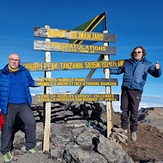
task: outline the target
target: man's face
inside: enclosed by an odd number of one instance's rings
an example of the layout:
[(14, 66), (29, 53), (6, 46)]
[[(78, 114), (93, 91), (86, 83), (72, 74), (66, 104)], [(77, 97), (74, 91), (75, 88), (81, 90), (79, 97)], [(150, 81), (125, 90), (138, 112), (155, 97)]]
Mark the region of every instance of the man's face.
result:
[(134, 50), (133, 55), (134, 60), (138, 61), (142, 59), (143, 55), (142, 49), (140, 48), (138, 48)]
[(8, 63), (11, 68), (14, 69), (15, 69), (19, 66), (20, 62), (20, 58), (17, 54), (14, 54), (10, 55), (10, 56), (8, 60)]

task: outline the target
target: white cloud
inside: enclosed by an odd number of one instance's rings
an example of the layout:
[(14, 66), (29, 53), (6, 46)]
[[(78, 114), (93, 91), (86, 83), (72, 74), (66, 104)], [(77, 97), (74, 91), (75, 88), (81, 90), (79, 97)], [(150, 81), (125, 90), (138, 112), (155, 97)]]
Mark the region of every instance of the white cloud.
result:
[[(141, 102), (140, 103), (139, 110), (141, 108), (156, 107), (163, 107), (163, 97), (156, 97), (148, 96), (150, 97), (144, 96), (146, 97), (143, 96)], [(119, 112), (120, 112), (120, 101), (114, 101), (116, 102), (112, 102), (112, 105), (114, 109), (114, 111)]]

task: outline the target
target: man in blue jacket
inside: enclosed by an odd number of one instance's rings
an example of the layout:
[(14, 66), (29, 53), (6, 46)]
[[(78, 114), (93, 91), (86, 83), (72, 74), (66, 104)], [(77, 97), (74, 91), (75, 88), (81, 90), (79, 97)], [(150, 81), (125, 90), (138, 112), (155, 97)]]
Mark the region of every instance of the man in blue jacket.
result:
[(32, 103), (32, 98), (31, 96), (29, 87), (34, 87), (34, 81), (31, 76), (29, 71), (24, 67), (20, 64), (20, 58), (18, 54), (11, 54), (8, 58), (8, 63), (4, 68), (0, 70), (0, 107), (1, 111), (4, 115), (4, 120), (5, 122), (2, 129), (1, 142), (1, 152), (3, 155), (5, 163), (11, 161), (13, 157), (10, 151), (13, 145), (13, 132), (15, 121), (17, 118), (21, 120), (23, 124), (24, 128), (25, 135), (26, 141), (26, 150), (32, 153), (38, 152), (35, 148), (35, 138), (36, 122), (31, 109), (30, 107)]
[(110, 69), (110, 73), (116, 75), (124, 73), (123, 74), (122, 90), (121, 95), (121, 112), (122, 110), (121, 119), (121, 128), (113, 128), (113, 130), (126, 134), (127, 135), (129, 122), (130, 122), (130, 126), (131, 138), (134, 141), (138, 140), (137, 139), (137, 134), (136, 134), (138, 123), (138, 110), (139, 104), (141, 100), (144, 85), (145, 85), (148, 73), (154, 77), (156, 77), (156, 78), (161, 76), (161, 68), (158, 62), (154, 65), (149, 61), (145, 59), (146, 54), (146, 50), (141, 46), (136, 46), (131, 53), (131, 58), (125, 62), (125, 64), (117, 69)]

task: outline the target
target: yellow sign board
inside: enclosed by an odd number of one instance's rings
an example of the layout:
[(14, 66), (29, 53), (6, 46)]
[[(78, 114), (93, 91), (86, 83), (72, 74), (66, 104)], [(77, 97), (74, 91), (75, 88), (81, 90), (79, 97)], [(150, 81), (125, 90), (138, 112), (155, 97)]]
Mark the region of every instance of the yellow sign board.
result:
[(62, 101), (60, 102), (65, 101), (77, 101), (75, 102), (84, 101), (118, 101), (119, 99), (119, 95), (117, 94), (39, 94), (37, 95), (36, 96), (36, 100), (39, 102), (49, 102)]
[(35, 85), (38, 86), (117, 86), (118, 84), (117, 79), (113, 79), (99, 78), (37, 78), (39, 79), (35, 79)]
[(116, 48), (111, 46), (106, 46), (90, 45), (84, 45), (74, 44), (58, 42), (54, 42), (42, 41), (34, 40), (34, 50), (42, 50), (49, 51), (64, 52), (81, 53), (83, 53), (88, 54), (86, 53), (93, 54), (99, 54), (104, 55), (108, 54), (111, 55), (115, 55), (116, 53)]
[(116, 40), (115, 36), (114, 34), (102, 33), (93, 32), (77, 31), (70, 30), (56, 29), (49, 29), (37, 27), (35, 27), (34, 30), (34, 36), (38, 37), (53, 38), (65, 39), (74, 40), (83, 40), (96, 41), (111, 42), (115, 42)]
[(39, 71), (58, 70), (68, 70), (85, 69), (102, 68), (121, 67), (119, 66), (122, 66), (124, 64), (125, 60), (114, 60), (110, 61), (95, 61), (79, 62), (54, 62), (34, 63), (22, 63), (23, 67), (24, 66), (31, 71)]

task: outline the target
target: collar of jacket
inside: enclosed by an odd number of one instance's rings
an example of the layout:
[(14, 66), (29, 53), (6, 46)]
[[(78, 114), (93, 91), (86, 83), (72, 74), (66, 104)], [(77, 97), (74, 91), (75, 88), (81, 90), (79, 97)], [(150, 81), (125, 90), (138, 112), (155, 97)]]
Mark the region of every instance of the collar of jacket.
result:
[[(6, 65), (5, 66), (2, 70), (2, 72), (6, 74), (10, 73), (10, 71), (8, 69), (8, 64)], [(24, 70), (22, 69), (26, 69), (21, 65), (19, 65), (18, 70), (18, 72)]]

